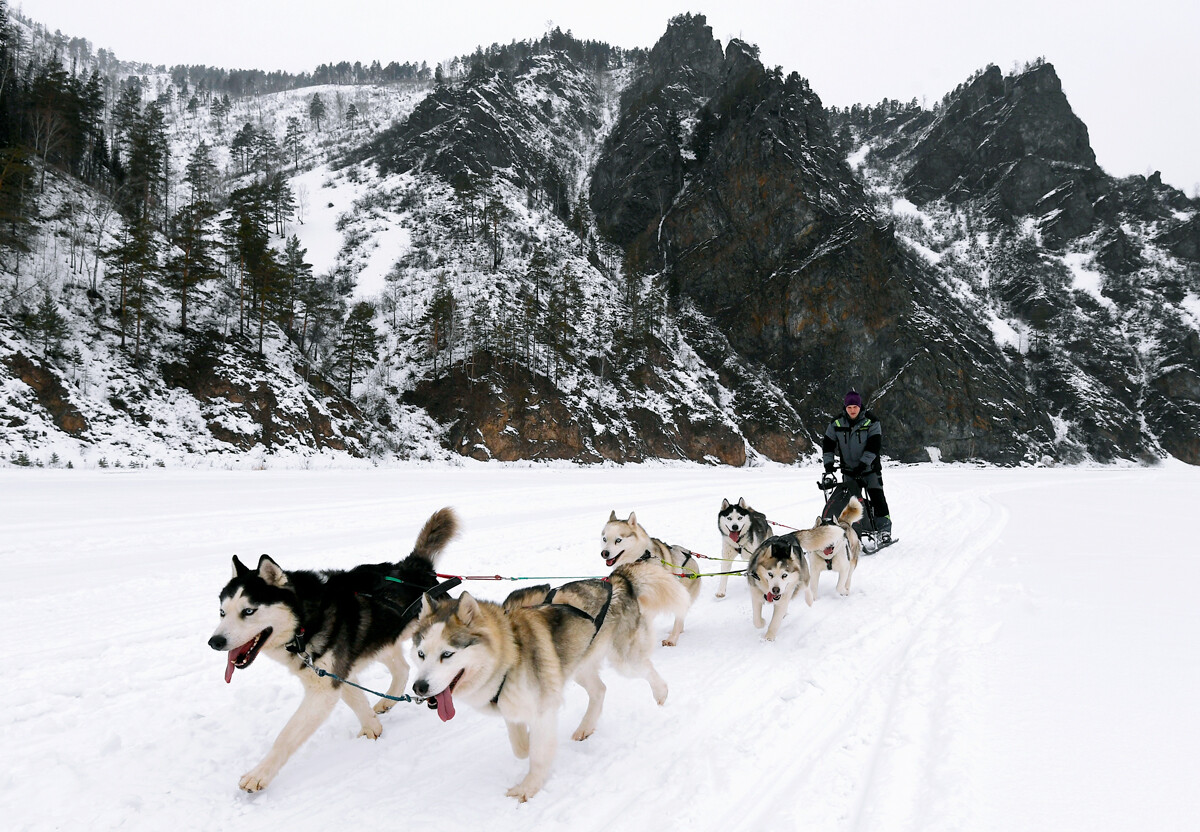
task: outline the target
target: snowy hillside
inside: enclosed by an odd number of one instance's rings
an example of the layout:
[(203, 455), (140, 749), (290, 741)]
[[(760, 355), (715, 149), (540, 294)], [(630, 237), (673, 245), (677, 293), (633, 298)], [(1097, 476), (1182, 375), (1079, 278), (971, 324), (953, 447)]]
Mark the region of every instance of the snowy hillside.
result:
[[(7, 753), (0, 774), (8, 830), (375, 827), (383, 820), (438, 829), (892, 830), (1184, 830), (1194, 823), (1190, 761), (1200, 730), (1191, 714), (1200, 682), (1191, 651), (1198, 635), (1190, 591), (1198, 567), (1176, 523), (1198, 485), (1195, 468), (1169, 462), (1155, 468), (1061, 470), (920, 466), (893, 469), (888, 482), (900, 544), (862, 562), (844, 599), (825, 575), (814, 607), (796, 606), (772, 644), (751, 626), (748, 588), (737, 578), (721, 602), (707, 578), (677, 648), (655, 648), (654, 661), (671, 690), (664, 706), (655, 705), (644, 682), (603, 672), (609, 691), (597, 733), (581, 744), (568, 739), (585, 699), (573, 685), (561, 714), (558, 758), (545, 790), (523, 806), (504, 796), (526, 766), (512, 756), (502, 722), (463, 706), (448, 724), (424, 707), (404, 703), (385, 716), (380, 740), (358, 739), (355, 717), (341, 705), (265, 791), (252, 796), (237, 791), (237, 780), (263, 753), (301, 699), (300, 685), (265, 658), (224, 684), (225, 656), (207, 648), (231, 557), (270, 553), (288, 568), (340, 567), (401, 557), (431, 510), (453, 504), (464, 525), (439, 566), (447, 573), (542, 577), (599, 574), (599, 532), (610, 510), (635, 511), (652, 535), (719, 556), (715, 517), (722, 498), (743, 498), (779, 523), (804, 526), (818, 510), (817, 471), (773, 466), (740, 470), (650, 465), (610, 469), (483, 467), (321, 472), (0, 471), (7, 521), (0, 556), (8, 569), (0, 609), (21, 652), (0, 695), (0, 735)], [(523, 583), (471, 582), (469, 591), (496, 601)], [(378, 664), (362, 678), (370, 686), (384, 683)]]

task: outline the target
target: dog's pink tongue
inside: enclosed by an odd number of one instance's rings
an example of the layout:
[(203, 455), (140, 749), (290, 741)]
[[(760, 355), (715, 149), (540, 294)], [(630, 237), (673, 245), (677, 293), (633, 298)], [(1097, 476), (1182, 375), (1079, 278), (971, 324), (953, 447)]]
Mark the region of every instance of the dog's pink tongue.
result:
[(731, 531), (729, 535), (732, 541), (736, 543), (739, 542), (740, 532), (736, 531)]
[(436, 696), (437, 706), (437, 712), (439, 717), (443, 722), (448, 721), (455, 716), (455, 709), (450, 688), (448, 688)]
[(227, 684), (230, 683), (235, 669), (235, 665), (234, 660), (236, 651), (229, 651), (227, 655), (228, 656), (227, 665), (225, 671), (225, 680)]

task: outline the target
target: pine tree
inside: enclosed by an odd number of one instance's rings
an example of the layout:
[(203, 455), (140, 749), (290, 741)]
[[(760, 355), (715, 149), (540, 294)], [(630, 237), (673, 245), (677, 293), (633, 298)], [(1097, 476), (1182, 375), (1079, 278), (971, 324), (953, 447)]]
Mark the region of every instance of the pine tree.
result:
[(284, 275), (285, 289), (282, 294), (281, 307), (281, 323), (288, 332), (295, 332), (294, 324), (297, 303), (302, 303), (307, 288), (313, 281), (312, 265), (304, 260), (308, 251), (302, 247), (297, 236), (293, 235), (286, 242), (281, 265)]
[(66, 318), (59, 312), (58, 305), (47, 290), (40, 304), (29, 320), (28, 327), (35, 342), (40, 344), (43, 358), (50, 359), (61, 357), (63, 353), (63, 342), (69, 331)]
[(310, 118), (313, 122), (318, 133), (320, 132), (322, 119), (326, 116), (326, 106), (320, 97), (319, 93), (314, 93), (310, 101), (308, 112)]
[(173, 251), (167, 262), (164, 277), (165, 284), (176, 293), (180, 301), (180, 331), (187, 332), (189, 291), (198, 284), (220, 277), (220, 269), (216, 259), (216, 242), (212, 236), (212, 224), (217, 212), (211, 203), (201, 199), (183, 208), (175, 215), (170, 235)]
[(302, 146), (302, 140), (303, 136), (300, 119), (295, 116), (291, 116), (287, 119), (286, 126), (286, 131), (283, 143), (284, 150), (292, 152), (294, 163), (294, 168), (298, 169), (300, 151)]
[(378, 349), (381, 340), (373, 325), (375, 310), (372, 304), (363, 300), (354, 306), (344, 325), (341, 337), (333, 352), (333, 362), (336, 373), (345, 378), (345, 390), (348, 397), (352, 395), (352, 388), (356, 373), (360, 372), (365, 375), (367, 368), (379, 362)]

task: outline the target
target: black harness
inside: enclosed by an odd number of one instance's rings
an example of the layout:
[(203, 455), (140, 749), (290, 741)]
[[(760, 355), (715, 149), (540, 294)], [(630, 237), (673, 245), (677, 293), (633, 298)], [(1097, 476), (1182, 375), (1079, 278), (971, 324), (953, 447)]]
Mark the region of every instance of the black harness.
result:
[[(595, 640), (604, 622), (611, 605), (613, 591), (611, 582), (607, 577), (602, 579), (607, 591), (607, 596), (598, 613), (594, 617), (585, 611), (571, 604), (555, 604), (553, 600), (559, 588), (552, 588), (543, 602), (542, 606), (557, 606), (592, 622), (595, 628), (591, 641)], [(490, 701), (490, 705), (497, 706), (501, 694), (507, 679), (507, 672), (501, 682), (495, 694)]]

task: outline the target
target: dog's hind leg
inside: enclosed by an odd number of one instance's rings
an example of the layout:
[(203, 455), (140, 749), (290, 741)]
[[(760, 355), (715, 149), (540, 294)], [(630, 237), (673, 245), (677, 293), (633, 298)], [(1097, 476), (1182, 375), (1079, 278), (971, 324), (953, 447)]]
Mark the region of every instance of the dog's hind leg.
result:
[(341, 685), (340, 690), (341, 699), (348, 705), (358, 718), (362, 727), (359, 735), (372, 739), (378, 738), (382, 732), (382, 725), (366, 696), (362, 691), (350, 685)]
[(599, 675), (598, 668), (595, 663), (588, 663), (578, 670), (574, 680), (588, 692), (588, 706), (578, 727), (572, 736), (573, 740), (582, 741), (591, 735), (595, 730), (602, 711), (606, 688)]
[(328, 717), (338, 700), (338, 692), (326, 681), (318, 680), (307, 685), (304, 699), (277, 738), (266, 756), (257, 766), (240, 779), (239, 787), (249, 793), (265, 789), (290, 757)]
[[(379, 653), (377, 657), (390, 671), (392, 678), (389, 688), (386, 692), (388, 696), (399, 697), (405, 692), (410, 669), (404, 655), (399, 639), (393, 646)], [(375, 713), (382, 714), (390, 710), (395, 705), (395, 700), (381, 698), (374, 706)]]
[(526, 759), (529, 755), (529, 732), (526, 724), (506, 721), (506, 725), (511, 746), (515, 756), (519, 759)]
[(542, 788), (550, 773), (557, 750), (557, 708), (551, 707), (544, 710), (538, 719), (529, 726), (529, 752), (530, 768), (525, 778), (506, 792), (507, 796), (514, 797), (521, 802), (525, 802)]
[(847, 596), (849, 593), (853, 569), (848, 563), (839, 574), (839, 579), (837, 589), (842, 596)]

